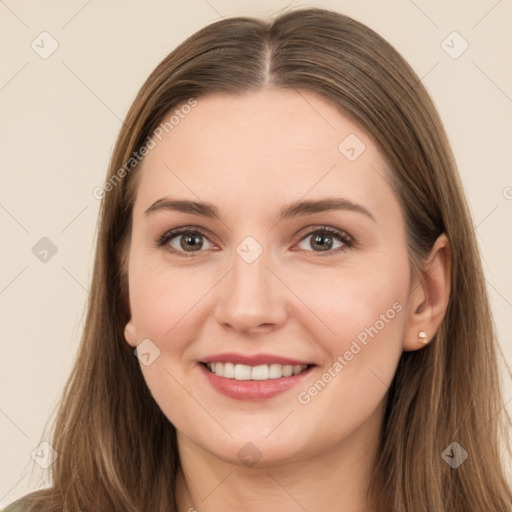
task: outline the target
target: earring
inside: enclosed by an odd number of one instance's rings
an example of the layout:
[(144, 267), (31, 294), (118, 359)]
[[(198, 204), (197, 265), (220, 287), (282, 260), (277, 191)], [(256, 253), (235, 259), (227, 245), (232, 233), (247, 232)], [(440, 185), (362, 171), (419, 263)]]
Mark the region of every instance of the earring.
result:
[(418, 341), (421, 343), (425, 345), (428, 344), (427, 336), (426, 332), (422, 331), (419, 331), (418, 336)]

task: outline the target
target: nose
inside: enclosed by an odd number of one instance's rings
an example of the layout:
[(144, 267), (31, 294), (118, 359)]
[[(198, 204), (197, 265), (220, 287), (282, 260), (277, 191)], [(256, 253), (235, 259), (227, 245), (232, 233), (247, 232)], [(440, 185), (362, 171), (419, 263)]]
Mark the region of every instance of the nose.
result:
[(287, 316), (286, 299), (286, 287), (276, 275), (276, 271), (269, 266), (269, 259), (264, 251), (256, 260), (250, 263), (238, 254), (234, 255), (232, 269), (223, 280), (223, 284), (218, 290), (218, 300), (215, 310), (215, 316), (217, 320), (224, 328), (248, 335), (272, 331), (285, 323)]

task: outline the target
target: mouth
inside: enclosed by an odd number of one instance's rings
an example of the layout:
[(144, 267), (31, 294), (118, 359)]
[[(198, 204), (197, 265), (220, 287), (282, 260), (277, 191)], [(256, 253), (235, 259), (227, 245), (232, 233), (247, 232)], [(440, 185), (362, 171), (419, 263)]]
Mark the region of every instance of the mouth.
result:
[(276, 363), (270, 364), (262, 364), (254, 366), (243, 364), (237, 364), (230, 362), (202, 362), (201, 364), (210, 372), (219, 377), (241, 381), (263, 381), (290, 377), (298, 375), (315, 365), (309, 365), (305, 364), (299, 365), (284, 365)]
[(236, 354), (220, 354), (197, 362), (202, 373), (213, 390), (232, 399), (250, 401), (257, 401), (269, 399), (290, 390), (303, 382), (316, 366), (302, 361), (283, 358), (277, 356), (261, 355), (249, 357)]

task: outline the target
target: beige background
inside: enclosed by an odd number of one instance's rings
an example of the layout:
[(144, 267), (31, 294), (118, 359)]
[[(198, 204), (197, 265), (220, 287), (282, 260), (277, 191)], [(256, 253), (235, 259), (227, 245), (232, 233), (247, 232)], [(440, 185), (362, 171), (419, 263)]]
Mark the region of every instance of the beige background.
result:
[[(1, 253), (0, 298), (2, 339), (0, 409), (0, 508), (41, 483), (30, 479), (31, 455), (41, 440), (42, 429), (58, 400), (77, 348), (92, 269), (95, 228), (99, 203), (92, 195), (93, 188), (102, 184), (117, 132), (138, 89), (156, 64), (187, 36), (212, 21), (235, 15), (270, 16), (285, 6), (315, 5), (335, 9), (366, 23), (390, 41), (412, 65), (431, 94), (443, 118), (471, 205), (502, 348), (507, 361), (512, 362), (512, 275), (510, 268), (512, 249), (512, 177), (509, 166), (512, 159), (512, 67), (510, 62), (512, 5), (511, 0), (451, 1), (413, 0), (381, 1), (271, 1), (193, 0), (187, 2), (78, 0), (64, 2), (0, 0), (0, 87), (2, 158), (2, 186), (0, 190)], [(469, 47), (457, 60), (447, 55), (440, 43), (455, 30), (469, 43)], [(45, 236), (57, 247), (57, 253), (43, 263), (31, 250)], [(44, 60), (31, 46), (32, 40), (40, 53), (52, 49), (50, 36), (37, 37), (45, 30), (59, 43), (55, 52)], [(503, 372), (506, 388), (504, 399), (511, 411), (512, 389), (510, 378)], [(453, 51), (461, 48), (462, 41), (448, 39)]]

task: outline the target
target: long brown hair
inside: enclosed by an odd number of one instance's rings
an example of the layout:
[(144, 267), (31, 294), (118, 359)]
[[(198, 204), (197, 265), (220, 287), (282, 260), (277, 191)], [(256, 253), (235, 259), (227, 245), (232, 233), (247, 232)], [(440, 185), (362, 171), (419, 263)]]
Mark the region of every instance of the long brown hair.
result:
[[(125, 341), (123, 331), (129, 318), (126, 263), (138, 169), (124, 167), (172, 109), (211, 93), (240, 94), (268, 87), (289, 88), (317, 93), (361, 126), (375, 140), (393, 170), (393, 183), (405, 218), (411, 267), (419, 276), (435, 239), (444, 231), (451, 244), (451, 295), (445, 318), (431, 343), (425, 349), (403, 353), (388, 396), (380, 444), (369, 494), (382, 506), (378, 511), (409, 512), (471, 512), (512, 510), (512, 495), (505, 476), (501, 446), (509, 452), (509, 418), (502, 404), (497, 343), (474, 229), (454, 159), (436, 109), (417, 75), (388, 42), (364, 25), (338, 13), (313, 8), (287, 11), (271, 22), (243, 17), (227, 19), (211, 24), (191, 36), (163, 60), (144, 83), (126, 117), (112, 157), (99, 219), (96, 254), (86, 321), (79, 352), (60, 405), (53, 430), (52, 444), (59, 455), (51, 467), (53, 484), (22, 499), (28, 510), (49, 511), (160, 512), (177, 511), (174, 492), (179, 464), (175, 430), (151, 396), (131, 347)], [(442, 453), (454, 441), (468, 453), (468, 458), (455, 470), (443, 460)]]

